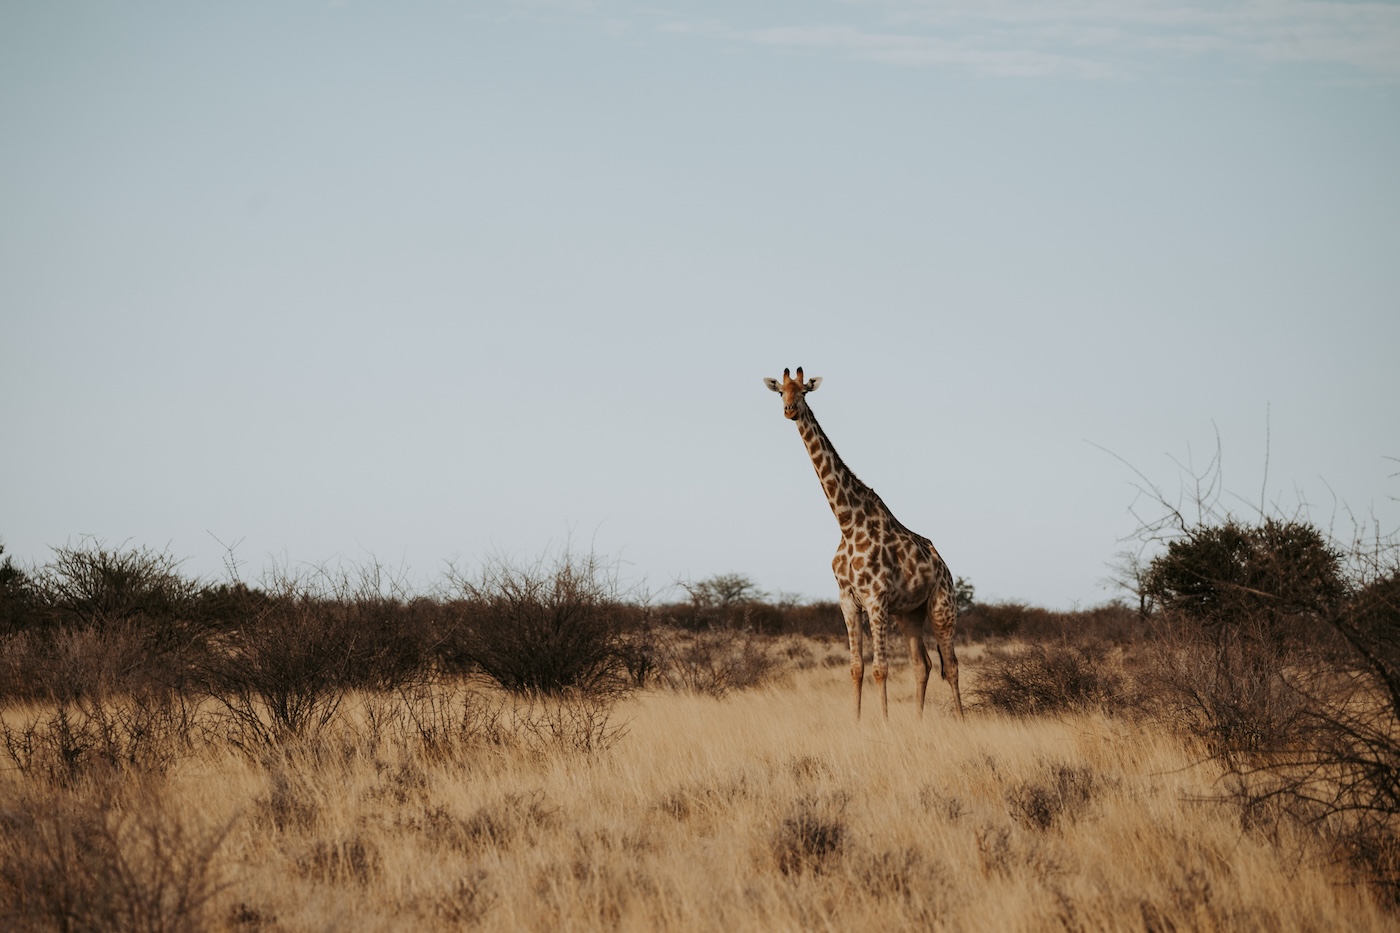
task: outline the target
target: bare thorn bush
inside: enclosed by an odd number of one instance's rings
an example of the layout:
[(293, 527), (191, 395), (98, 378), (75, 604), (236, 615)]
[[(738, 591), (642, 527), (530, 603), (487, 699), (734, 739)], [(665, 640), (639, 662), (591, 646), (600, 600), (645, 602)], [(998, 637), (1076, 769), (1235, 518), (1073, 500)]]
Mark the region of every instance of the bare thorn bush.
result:
[(4, 928), (19, 933), (30, 931), (202, 931), (208, 928), (208, 904), (222, 886), (213, 861), (229, 830), (192, 827), (163, 810), (156, 798), (142, 797), (123, 810), (107, 800), (92, 800), (63, 790), (12, 799), (0, 807), (0, 916)]
[(211, 659), (209, 666), (210, 691), (220, 710), (213, 727), (220, 738), (254, 756), (296, 739), (314, 738), (333, 721), (350, 687), (348, 673), (354, 648), (345, 631), (323, 626), (309, 605), (290, 593), (275, 600), (256, 617), (245, 622), (223, 654)]
[(1207, 639), (1164, 622), (1149, 650), (1150, 662), (1141, 674), (1140, 696), (1149, 713), (1175, 731), (1201, 741), (1209, 753), (1231, 762), (1244, 755), (1289, 747), (1301, 739), (1309, 715), (1305, 698), (1286, 675), (1290, 664), (1289, 653), (1270, 640), (1253, 640), (1234, 630)]
[(456, 644), (461, 661), (485, 673), (508, 691), (524, 694), (560, 694), (571, 691), (618, 697), (632, 690), (647, 666), (645, 640), (638, 638), (613, 570), (595, 555), (580, 556), (565, 552), (552, 559), (542, 558), (531, 566), (519, 567), (499, 558), (488, 562), (475, 578), (449, 570), (449, 586), (462, 605)]
[(654, 642), (657, 664), (656, 681), (669, 688), (719, 697), (736, 690), (750, 689), (767, 681), (778, 667), (767, 639), (750, 632), (734, 629), (715, 629), (710, 631), (690, 632), (675, 630), (665, 634), (657, 633)]
[(1030, 645), (1023, 648), (992, 647), (985, 656), (974, 696), (977, 701), (998, 710), (1020, 716), (1055, 714), (1097, 708), (1112, 710), (1119, 706), (1124, 694), (1124, 679), (1110, 658), (1107, 646), (1093, 641), (1076, 644), (1064, 642)]
[(512, 704), (508, 714), (508, 726), (512, 738), (526, 749), (538, 755), (572, 755), (592, 756), (608, 751), (626, 735), (627, 726), (614, 720), (614, 704), (611, 697), (580, 692), (560, 697), (536, 697)]
[(19, 772), (33, 779), (68, 788), (90, 777), (116, 773), (163, 774), (193, 745), (194, 715), (185, 698), (174, 693), (145, 694), (122, 698), (98, 699), (87, 697), (71, 702), (60, 703), (48, 713), (35, 715), (18, 726), (0, 718), (0, 739), (6, 754)]
[(319, 567), (299, 576), (282, 569), (271, 573), (268, 590), (250, 595), (205, 663), (204, 680), (220, 712), (212, 728), (226, 741), (254, 755), (293, 740), (315, 739), (335, 721), (346, 695), (354, 689), (389, 690), (415, 679), (427, 664), (425, 608), (404, 597), (403, 584), (376, 563), (348, 570)]

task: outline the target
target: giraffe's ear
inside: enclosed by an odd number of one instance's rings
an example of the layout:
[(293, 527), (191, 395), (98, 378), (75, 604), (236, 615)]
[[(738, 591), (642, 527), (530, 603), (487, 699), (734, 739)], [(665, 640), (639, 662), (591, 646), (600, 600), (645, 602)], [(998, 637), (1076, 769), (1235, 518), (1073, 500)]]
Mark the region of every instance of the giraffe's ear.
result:
[(775, 392), (781, 392), (781, 387), (779, 381), (774, 378), (768, 377), (763, 380), (765, 385), (771, 390)]
[(822, 377), (814, 377), (808, 381), (804, 389), (805, 392), (811, 392), (816, 390), (822, 381)]

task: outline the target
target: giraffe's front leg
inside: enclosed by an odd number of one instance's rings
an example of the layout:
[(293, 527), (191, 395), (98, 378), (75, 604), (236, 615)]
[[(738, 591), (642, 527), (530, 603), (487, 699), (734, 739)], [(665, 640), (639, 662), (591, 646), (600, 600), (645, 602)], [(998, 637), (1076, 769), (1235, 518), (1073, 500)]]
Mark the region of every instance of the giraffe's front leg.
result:
[(841, 607), (848, 634), (848, 640), (851, 656), (851, 664), (850, 668), (853, 685), (853, 693), (855, 716), (859, 720), (861, 712), (863, 677), (863, 668), (862, 619), (864, 612), (852, 593), (842, 590), (840, 598)]
[(866, 612), (869, 618), (873, 653), (872, 676), (879, 693), (883, 718), (888, 720), (887, 682), (888, 666), (885, 648), (888, 625), (888, 614), (883, 603), (877, 600), (873, 600), (866, 605)]

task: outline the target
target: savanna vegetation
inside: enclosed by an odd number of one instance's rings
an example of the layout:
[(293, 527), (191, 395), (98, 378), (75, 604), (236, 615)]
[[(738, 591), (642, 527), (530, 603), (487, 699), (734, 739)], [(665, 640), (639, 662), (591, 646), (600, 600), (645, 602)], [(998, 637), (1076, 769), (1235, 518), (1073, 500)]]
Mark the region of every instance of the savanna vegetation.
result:
[(1339, 544), (1307, 521), (1204, 513), (1189, 523), (1171, 509), (1120, 567), (1129, 600), (1073, 613), (977, 601), (970, 583), (958, 581), (968, 718), (957, 721), (937, 683), (924, 718), (915, 718), (911, 677), (895, 651), (890, 720), (850, 718), (845, 634), (837, 606), (769, 595), (740, 573), (687, 584), (670, 604), (627, 593), (606, 561), (564, 552), (527, 564), (496, 559), (419, 593), (382, 567), (276, 569), (256, 584), (191, 580), (170, 554), (92, 541), (57, 548), (42, 566), (0, 565), (0, 926), (10, 931), (73, 930), (725, 929), (1393, 929), (1400, 914), (1400, 553), (1389, 538)]

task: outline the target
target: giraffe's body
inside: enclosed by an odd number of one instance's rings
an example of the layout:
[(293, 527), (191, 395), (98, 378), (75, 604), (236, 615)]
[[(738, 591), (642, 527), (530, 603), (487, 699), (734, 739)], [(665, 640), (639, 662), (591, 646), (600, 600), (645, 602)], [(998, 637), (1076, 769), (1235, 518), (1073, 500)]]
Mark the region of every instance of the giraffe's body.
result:
[(796, 422), (829, 503), (841, 529), (841, 541), (832, 564), (848, 634), (856, 716), (860, 715), (863, 680), (863, 621), (869, 624), (873, 645), (872, 676), (880, 694), (882, 713), (887, 716), (886, 682), (888, 669), (886, 642), (891, 617), (898, 622), (908, 641), (916, 679), (918, 708), (922, 712), (932, 662), (922, 637), (924, 620), (930, 623), (940, 657), (942, 675), (951, 687), (959, 716), (963, 713), (958, 682), (958, 665), (953, 643), (956, 613), (952, 575), (929, 539), (911, 531), (898, 521), (883, 501), (844, 464), (803, 398), (821, 383), (817, 377), (804, 384), (801, 367), (794, 380), (786, 369), (782, 381), (766, 378), (765, 383), (783, 396), (786, 417)]

